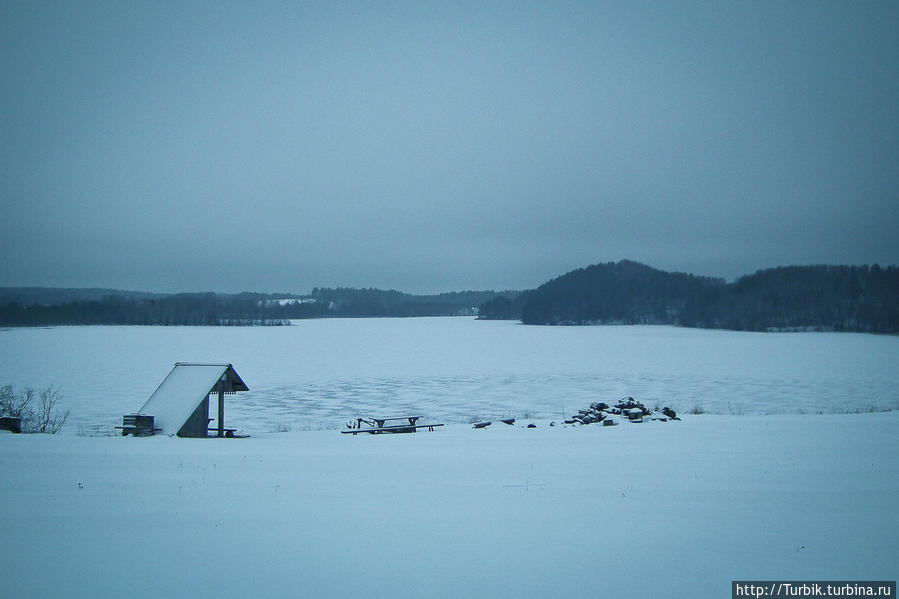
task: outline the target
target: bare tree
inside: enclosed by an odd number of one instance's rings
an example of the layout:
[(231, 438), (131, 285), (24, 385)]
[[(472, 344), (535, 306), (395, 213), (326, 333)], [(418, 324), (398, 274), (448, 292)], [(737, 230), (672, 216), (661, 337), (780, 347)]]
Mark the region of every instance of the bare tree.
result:
[(53, 434), (57, 433), (65, 424), (69, 416), (69, 411), (61, 412), (56, 407), (59, 400), (62, 396), (58, 389), (49, 386), (40, 392), (40, 402), (37, 414), (37, 432)]
[(11, 385), (0, 386), (0, 416), (6, 416), (19, 419), (22, 432), (34, 432), (56, 434), (65, 424), (69, 416), (69, 411), (62, 412), (56, 407), (62, 396), (58, 389), (49, 386), (38, 393), (39, 401), (37, 412), (31, 407), (36, 395), (33, 387), (26, 387), (19, 392)]
[(21, 430), (28, 430), (32, 425), (35, 418), (35, 414), (31, 407), (34, 396), (34, 388), (28, 387), (21, 391), (16, 391), (12, 385), (5, 385), (0, 390), (0, 416), (5, 416), (19, 419)]

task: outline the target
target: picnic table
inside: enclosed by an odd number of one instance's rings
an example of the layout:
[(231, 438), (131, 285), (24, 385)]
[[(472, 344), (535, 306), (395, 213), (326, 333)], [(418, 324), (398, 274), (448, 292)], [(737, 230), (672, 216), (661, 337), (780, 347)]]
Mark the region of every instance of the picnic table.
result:
[[(380, 433), (411, 433), (415, 432), (420, 428), (426, 428), (430, 431), (434, 431), (434, 427), (443, 426), (443, 424), (416, 424), (421, 416), (403, 416), (399, 417), (383, 417), (357, 418), (355, 422), (351, 421), (348, 424), (348, 430), (341, 431), (342, 433), (355, 435), (361, 433), (379, 434)], [(389, 424), (394, 422), (399, 422), (399, 424)]]
[[(221, 431), (224, 437), (231, 438), (235, 437), (236, 429), (232, 428), (223, 428)], [(207, 431), (210, 432), (215, 432), (218, 437), (219, 429), (217, 428), (208, 428)]]

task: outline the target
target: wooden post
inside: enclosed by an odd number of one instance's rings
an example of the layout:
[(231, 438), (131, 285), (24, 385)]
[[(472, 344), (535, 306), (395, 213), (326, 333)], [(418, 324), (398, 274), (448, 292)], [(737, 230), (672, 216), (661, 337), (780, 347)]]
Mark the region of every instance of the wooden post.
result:
[(218, 387), (218, 426), (217, 437), (224, 437), (224, 383), (219, 380)]

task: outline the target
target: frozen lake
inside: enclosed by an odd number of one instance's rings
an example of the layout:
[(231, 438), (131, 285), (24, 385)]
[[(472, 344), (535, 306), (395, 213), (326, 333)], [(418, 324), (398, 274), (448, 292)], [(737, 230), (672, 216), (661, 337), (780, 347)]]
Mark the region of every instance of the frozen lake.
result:
[(176, 362), (231, 362), (252, 391), (227, 398), (226, 422), (249, 433), (340, 427), (358, 415), (415, 413), (450, 424), (502, 417), (560, 419), (595, 401), (611, 401), (630, 394), (651, 408), (669, 406), (683, 413), (698, 407), (710, 414), (810, 414), (899, 409), (899, 337), (843, 333), (750, 333), (653, 326), (539, 327), (504, 321), (477, 321), (471, 318), (414, 318), (410, 319), (327, 319), (294, 321), (294, 326), (266, 328), (94, 326), (0, 329), (0, 384), (59, 387), (72, 417), (64, 432), (72, 434), (92, 427), (110, 431), (123, 414), (138, 410)]

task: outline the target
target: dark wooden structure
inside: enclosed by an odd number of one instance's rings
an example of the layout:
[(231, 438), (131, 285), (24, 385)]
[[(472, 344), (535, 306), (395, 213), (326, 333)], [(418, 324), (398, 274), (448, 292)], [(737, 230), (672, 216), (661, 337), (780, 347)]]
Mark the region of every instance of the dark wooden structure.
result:
[(0, 417), (0, 430), (6, 430), (15, 433), (21, 433), (21, 419), (16, 417)]
[[(123, 419), (122, 434), (151, 434), (155, 432), (182, 437), (209, 437), (211, 432), (217, 437), (234, 437), (236, 428), (225, 428), (224, 412), (225, 396), (249, 389), (230, 363), (215, 364), (178, 362), (137, 414), (126, 415)], [(217, 418), (215, 428), (208, 427), (212, 420), (209, 416), (210, 397), (214, 397), (217, 404)]]
[(145, 415), (135, 414), (123, 415), (123, 425), (115, 427), (122, 430), (122, 437), (130, 434), (133, 436), (147, 436), (152, 435), (158, 430), (154, 426), (154, 417)]

